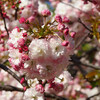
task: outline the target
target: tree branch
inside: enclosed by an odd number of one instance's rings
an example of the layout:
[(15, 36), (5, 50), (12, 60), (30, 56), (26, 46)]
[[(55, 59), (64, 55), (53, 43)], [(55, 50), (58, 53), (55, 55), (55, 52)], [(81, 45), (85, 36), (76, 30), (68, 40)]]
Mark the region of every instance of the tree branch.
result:
[(15, 10), (15, 19), (16, 21), (18, 17), (17, 13), (19, 9), (18, 6)]
[(24, 92), (24, 90), (25, 89), (16, 87), (9, 85), (1, 85), (0, 87), (0, 91), (4, 90), (7, 91), (13, 91)]
[(81, 20), (79, 17), (78, 22), (80, 23), (89, 31), (92, 33), (93, 31), (86, 26)]
[(80, 58), (75, 55), (74, 55), (72, 56), (71, 57), (71, 62), (72, 62), (76, 65), (84, 65), (84, 66), (92, 68), (96, 70), (100, 70), (100, 67), (99, 66), (91, 65), (93, 64), (88, 64), (82, 61), (80, 61)]
[(92, 68), (96, 70), (100, 70), (100, 67), (98, 66), (93, 65), (89, 63), (88, 64), (81, 61), (81, 65), (85, 65), (84, 66)]
[(3, 15), (2, 10), (0, 5), (0, 13), (4, 23), (5, 29), (7, 33), (8, 37), (9, 35), (9, 34), (6, 24), (5, 17)]
[(100, 92), (96, 94), (87, 98), (86, 100), (92, 100), (90, 99), (96, 96), (100, 95)]
[[(17, 76), (14, 72), (9, 69), (9, 68), (2, 64), (0, 64), (0, 68), (7, 72), (12, 76), (20, 83), (21, 77)], [(28, 87), (28, 86), (26, 79), (22, 85), (24, 87)]]
[(78, 43), (75, 47), (74, 49), (77, 49), (84, 41), (89, 35), (89, 33), (86, 33), (85, 35)]

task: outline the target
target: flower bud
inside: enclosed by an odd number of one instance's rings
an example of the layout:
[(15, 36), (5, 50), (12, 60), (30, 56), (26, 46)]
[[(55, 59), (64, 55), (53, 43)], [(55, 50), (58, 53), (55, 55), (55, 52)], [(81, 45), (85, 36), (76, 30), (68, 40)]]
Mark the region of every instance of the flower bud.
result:
[(57, 27), (57, 28), (59, 31), (63, 31), (65, 27), (65, 25), (60, 23), (59, 23)]
[(40, 13), (45, 17), (52, 15), (51, 14), (51, 13), (47, 8), (46, 10), (44, 10)]
[(69, 21), (69, 20), (65, 15), (62, 20), (64, 23), (68, 23)]
[(20, 83), (23, 84), (25, 80), (24, 78), (25, 77), (21, 78)]
[(56, 15), (55, 18), (55, 19), (58, 23), (62, 23), (62, 19), (60, 15)]
[(63, 33), (66, 35), (68, 35), (69, 31), (69, 28), (68, 27), (64, 29)]
[(43, 86), (41, 84), (37, 84), (35, 88), (36, 90), (37, 91), (41, 93), (45, 93), (43, 92), (45, 91)]
[(74, 38), (76, 34), (76, 32), (71, 32), (71, 37)]
[(67, 41), (63, 41), (62, 44), (62, 46), (68, 46), (69, 42)]
[(23, 46), (25, 44), (25, 40), (22, 38), (17, 41), (19, 45), (19, 46)]
[(26, 23), (24, 22), (26, 21), (24, 17), (21, 17), (19, 20), (20, 24)]

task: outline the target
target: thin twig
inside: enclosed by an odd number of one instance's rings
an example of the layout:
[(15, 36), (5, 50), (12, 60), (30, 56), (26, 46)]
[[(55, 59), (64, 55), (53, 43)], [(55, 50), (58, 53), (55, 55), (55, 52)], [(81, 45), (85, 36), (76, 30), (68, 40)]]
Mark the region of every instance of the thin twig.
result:
[(88, 63), (89, 64), (82, 62), (81, 61), (81, 65), (85, 65), (84, 66), (92, 68), (96, 70), (100, 70), (100, 67), (98, 66), (93, 65)]
[(5, 17), (3, 15), (2, 10), (0, 5), (0, 13), (4, 23), (5, 29), (7, 33), (8, 37), (9, 35), (9, 34), (6, 24)]
[[(7, 72), (12, 76), (20, 83), (21, 78), (18, 76), (12, 71), (7, 67), (5, 65), (1, 64), (0, 63), (0, 68)], [(28, 86), (26, 79), (22, 85), (24, 87), (28, 87)]]
[(72, 57), (71, 55), (71, 60), (78, 68), (83, 75), (86, 80), (85, 75), (88, 73), (80, 66), (82, 65), (79, 58), (75, 55), (73, 55)]
[(100, 95), (100, 92), (87, 98), (86, 100), (89, 100), (94, 97)]
[(82, 74), (84, 78), (85, 79), (87, 78), (85, 77), (87, 73), (82, 67), (82, 66), (78, 64), (77, 66), (80, 71)]
[(78, 22), (80, 23), (89, 31), (92, 33), (94, 32), (86, 26), (81, 20), (79, 17)]
[(100, 70), (100, 67), (99, 66), (91, 65), (93, 64), (88, 64), (79, 60), (81, 59), (79, 58), (75, 55), (73, 55), (72, 57), (71, 55), (71, 60), (70, 61), (74, 63), (76, 65), (83, 65), (87, 67), (94, 68), (92, 69)]
[(86, 33), (82, 39), (78, 42), (74, 49), (74, 50), (78, 48), (87, 38), (89, 35), (89, 33)]
[[(86, 34), (75, 47), (74, 49), (76, 49), (81, 45), (84, 40), (86, 40), (86, 39), (89, 35), (89, 33), (86, 33)], [(93, 33), (93, 31), (86, 26), (81, 20), (79, 17), (78, 22), (84, 26), (90, 33)]]
[(16, 8), (15, 9), (15, 19), (16, 21), (18, 17), (17, 13), (19, 9), (18, 7)]
[(1, 85), (0, 87), (0, 91), (4, 90), (7, 91), (13, 91), (24, 92), (24, 90), (25, 89), (16, 87), (9, 85)]

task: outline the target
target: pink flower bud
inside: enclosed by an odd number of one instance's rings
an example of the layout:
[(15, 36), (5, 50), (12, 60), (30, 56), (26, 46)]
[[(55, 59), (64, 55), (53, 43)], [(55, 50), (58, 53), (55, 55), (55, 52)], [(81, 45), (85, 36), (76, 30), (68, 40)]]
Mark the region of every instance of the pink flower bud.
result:
[(20, 69), (20, 67), (16, 65), (13, 65), (11, 66), (15, 69), (13, 70), (19, 71)]
[(30, 22), (28, 23), (30, 23), (34, 22), (35, 18), (36, 17), (32, 16), (30, 17), (26, 20)]
[(62, 20), (64, 23), (68, 23), (69, 21), (69, 20), (65, 15)]
[(49, 88), (53, 88), (54, 90), (58, 92), (62, 91), (64, 87), (63, 84), (57, 83), (53, 82), (55, 83), (50, 83), (49, 86)]
[(59, 23), (57, 27), (57, 28), (59, 31), (63, 31), (65, 27), (65, 25), (60, 23)]
[(12, 8), (15, 8), (15, 5), (12, 5)]
[(84, 98), (86, 96), (84, 94), (80, 94), (80, 98)]
[(23, 51), (23, 49), (22, 48), (18, 48), (20, 53), (24, 52)]
[(28, 51), (28, 47), (25, 45), (24, 44), (23, 49), (24, 51)]
[(14, 45), (11, 43), (9, 43), (9, 46), (13, 48), (14, 48)]
[(93, 87), (90, 85), (88, 85), (85, 87), (91, 89)]
[(25, 54), (22, 54), (21, 57), (22, 61), (26, 61), (29, 60), (29, 56)]
[(36, 90), (37, 91), (41, 93), (45, 93), (43, 92), (45, 91), (43, 86), (41, 84), (37, 84), (35, 88)]
[(52, 83), (54, 80), (54, 78), (47, 80), (48, 83)]
[(69, 42), (67, 41), (63, 41), (61, 45), (64, 46), (68, 46)]
[(20, 24), (25, 23), (25, 21), (26, 21), (24, 17), (21, 17), (19, 20)]
[(19, 8), (22, 10), (25, 8), (23, 7)]
[(63, 84), (57, 83), (55, 83), (55, 85), (54, 90), (58, 92), (62, 91), (64, 88)]
[(55, 19), (58, 23), (62, 23), (62, 19), (60, 15), (56, 15), (55, 18)]
[(19, 64), (19, 68), (22, 69), (24, 68), (24, 63), (21, 61)]
[(66, 35), (68, 35), (69, 31), (69, 28), (68, 27), (64, 29), (63, 33)]
[(96, 1), (92, 1), (95, 5), (99, 3)]
[(32, 4), (27, 5), (28, 8), (31, 8), (32, 6)]
[(22, 38), (17, 41), (19, 46), (23, 46), (25, 44), (25, 40)]
[(2, 47), (0, 49), (1, 53), (3, 51), (5, 51), (5, 49), (6, 48)]
[(18, 4), (19, 3), (20, 5), (21, 1), (19, 0)]
[(76, 34), (76, 32), (71, 32), (71, 37), (74, 38)]
[(22, 14), (22, 11), (20, 11), (19, 14)]
[(7, 35), (5, 34), (1, 34), (0, 37), (3, 38)]
[(27, 88), (25, 87), (23, 87), (23, 88), (25, 92)]
[(24, 78), (25, 77), (21, 78), (20, 83), (23, 84), (25, 80)]
[(49, 84), (49, 88), (54, 88), (55, 86), (55, 82)]
[(23, 37), (27, 37), (27, 33), (25, 33), (27, 32), (23, 33)]
[(51, 13), (47, 8), (46, 10), (44, 10), (40, 13), (45, 17), (52, 15), (51, 14)]
[(4, 13), (3, 11), (3, 17), (6, 17), (7, 16), (5, 11)]

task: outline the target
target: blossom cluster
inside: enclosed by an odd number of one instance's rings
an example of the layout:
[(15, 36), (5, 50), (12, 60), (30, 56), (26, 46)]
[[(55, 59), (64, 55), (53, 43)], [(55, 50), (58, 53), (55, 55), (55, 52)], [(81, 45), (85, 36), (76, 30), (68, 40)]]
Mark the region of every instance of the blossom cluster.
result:
[[(70, 36), (69, 32), (67, 27), (66, 29), (63, 23), (58, 23), (57, 27), (58, 31), (58, 32), (56, 33), (50, 34), (52, 35), (47, 35), (43, 38), (37, 38), (33, 36), (35, 36), (34, 31), (30, 36), (30, 32), (28, 32), (22, 28), (21, 30), (19, 27), (17, 27), (14, 29), (12, 31), (9, 36), (8, 44), (9, 46), (9, 60), (12, 67), (17, 71), (22, 70), (20, 71), (25, 72), (27, 77), (30, 78), (46, 79), (50, 79), (54, 78), (54, 77), (59, 75), (66, 66), (67, 68), (69, 58), (70, 56), (73, 52), (74, 46), (74, 41), (73, 39), (75, 35), (74, 31), (73, 33), (72, 31)], [(64, 41), (59, 35), (59, 34), (65, 37)], [(58, 20), (60, 16), (56, 16), (55, 19), (56, 20)], [(60, 31), (64, 31), (64, 34), (58, 33)], [(42, 28), (41, 26), (42, 30), (45, 26)]]

